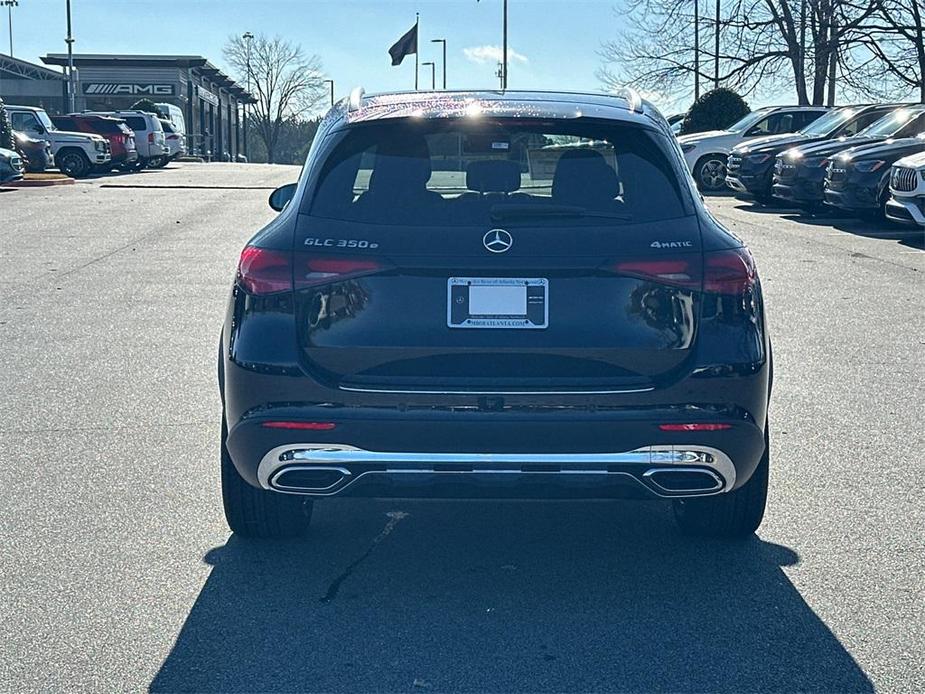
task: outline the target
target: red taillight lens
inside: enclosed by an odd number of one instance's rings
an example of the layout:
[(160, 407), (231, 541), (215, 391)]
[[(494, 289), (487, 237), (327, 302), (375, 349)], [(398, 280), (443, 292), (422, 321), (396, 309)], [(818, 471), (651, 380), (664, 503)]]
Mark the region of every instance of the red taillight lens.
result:
[(366, 258), (323, 257), (297, 254), (295, 281), (296, 289), (300, 289), (358, 277), (387, 270), (389, 266), (377, 260)]
[(688, 423), (684, 424), (660, 424), (659, 429), (663, 431), (672, 432), (682, 432), (715, 431), (731, 429), (733, 425), (724, 423)]
[(739, 295), (753, 287), (757, 276), (753, 258), (746, 248), (703, 253), (703, 257), (694, 254), (679, 256), (617, 261), (606, 266), (607, 270), (616, 274), (689, 289), (728, 295)]
[(659, 283), (696, 290), (700, 288), (701, 276), (701, 259), (699, 253), (668, 258), (661, 257), (657, 258), (617, 261), (609, 265), (607, 269), (615, 274), (634, 277)]
[(237, 280), (247, 293), (258, 295), (265, 295), (292, 290), (292, 269), (290, 261), (291, 254), (287, 252), (277, 251), (248, 246), (242, 252), (238, 267)]
[(379, 260), (360, 257), (356, 258), (317, 256), (301, 253), (295, 253), (294, 268), (292, 261), (293, 254), (249, 246), (242, 252), (238, 268), (238, 282), (249, 294), (264, 295), (288, 291), (294, 289), (303, 289), (342, 281), (387, 270), (392, 266)]
[(294, 430), (301, 430), (324, 431), (336, 429), (336, 424), (332, 422), (316, 422), (294, 421), (267, 421), (262, 423), (263, 427), (268, 428)]
[(703, 288), (705, 292), (730, 295), (740, 295), (752, 288), (756, 281), (757, 274), (753, 258), (747, 249), (741, 248), (722, 251), (704, 253), (704, 277)]

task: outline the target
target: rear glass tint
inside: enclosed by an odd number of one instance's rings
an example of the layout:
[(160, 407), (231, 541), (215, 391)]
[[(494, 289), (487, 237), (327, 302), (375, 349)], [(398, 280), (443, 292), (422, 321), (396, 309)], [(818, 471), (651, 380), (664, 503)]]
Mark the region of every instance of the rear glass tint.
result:
[(67, 131), (76, 131), (78, 127), (72, 118), (66, 117), (56, 116), (51, 119), (57, 129)]
[(501, 218), (529, 217), (532, 224), (547, 218), (559, 224), (600, 224), (657, 221), (686, 215), (678, 174), (670, 167), (658, 134), (629, 124), (582, 120), (545, 122), (505, 120), (480, 121), (407, 119), (352, 127), (329, 155), (308, 211), (315, 217), (378, 224), (465, 226), (489, 224)]
[(118, 120), (105, 118), (99, 118), (95, 119), (91, 119), (89, 123), (90, 125), (96, 132), (104, 134), (121, 134), (120, 123)]
[(147, 121), (143, 117), (133, 116), (126, 116), (124, 119), (129, 128), (135, 131), (143, 131), (148, 129)]

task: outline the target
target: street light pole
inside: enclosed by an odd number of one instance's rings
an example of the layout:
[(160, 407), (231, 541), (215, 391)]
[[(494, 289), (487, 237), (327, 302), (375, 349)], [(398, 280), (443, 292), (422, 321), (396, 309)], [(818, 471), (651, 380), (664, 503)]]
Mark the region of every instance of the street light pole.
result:
[(66, 41), (68, 49), (68, 77), (69, 109), (71, 113), (76, 111), (76, 92), (74, 80), (73, 49), (73, 44), (75, 41), (72, 34), (71, 0), (66, 0), (66, 7), (67, 33)]
[(329, 84), (330, 88), (330, 106), (333, 107), (335, 102), (335, 83), (333, 79), (325, 79), (322, 83)]
[(431, 42), (434, 43), (442, 43), (442, 89), (446, 91), (447, 84), (446, 77), (447, 71), (446, 56), (447, 44), (446, 39), (432, 39)]
[(421, 66), (430, 66), (431, 70), (432, 84), (432, 91), (435, 90), (435, 63), (431, 61), (421, 63)]
[[(246, 44), (246, 78), (248, 98), (252, 101), (251, 86), (251, 64), (250, 60), (251, 54), (251, 43), (255, 36), (248, 31), (241, 35)], [(244, 152), (249, 162), (249, 141), (250, 119), (251, 103), (244, 103)]]
[(503, 0), (503, 45), (502, 49), (503, 55), (503, 59), (502, 90), (507, 89), (508, 85), (508, 0)]
[(10, 57), (13, 57), (13, 37), (12, 14), (12, 7), (18, 6), (18, 0), (0, 0), (0, 5), (5, 5), (8, 9), (9, 46), (9, 53)]

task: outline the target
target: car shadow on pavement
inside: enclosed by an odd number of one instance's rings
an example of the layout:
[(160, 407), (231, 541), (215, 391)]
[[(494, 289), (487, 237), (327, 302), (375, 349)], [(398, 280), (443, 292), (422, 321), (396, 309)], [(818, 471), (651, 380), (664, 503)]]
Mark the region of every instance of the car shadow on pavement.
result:
[(743, 542), (698, 541), (677, 534), (662, 504), (366, 501), (332, 500), (318, 506), (310, 537), (298, 542), (256, 542), (233, 537), (204, 557), (213, 568), (168, 656), (150, 686), (151, 691), (591, 691), (873, 691), (872, 685), (848, 652), (803, 599), (781, 568), (800, 561), (794, 550), (754, 538)]
[(813, 226), (830, 227), (843, 232), (865, 237), (898, 242), (899, 245), (917, 249), (925, 249), (925, 229), (894, 224), (887, 220), (868, 220), (835, 213), (828, 213), (822, 212), (814, 215), (786, 214), (782, 218)]
[(812, 214), (804, 213), (783, 202), (764, 205), (754, 202), (744, 202), (736, 205), (736, 209), (758, 214), (774, 215), (787, 220), (811, 226), (830, 228), (855, 235), (897, 242), (901, 245), (920, 250), (925, 249), (925, 230), (894, 224), (884, 219), (876, 220), (866, 220), (836, 209), (824, 208)]

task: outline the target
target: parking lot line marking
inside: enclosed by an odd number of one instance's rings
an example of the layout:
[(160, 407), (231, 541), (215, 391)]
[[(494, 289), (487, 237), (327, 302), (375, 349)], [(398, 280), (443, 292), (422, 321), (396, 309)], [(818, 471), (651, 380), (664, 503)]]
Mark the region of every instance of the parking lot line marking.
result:
[(196, 185), (189, 185), (177, 184), (173, 185), (151, 184), (101, 184), (99, 188), (119, 188), (142, 189), (190, 189), (221, 190), (276, 190), (271, 186), (248, 186)]
[[(910, 234), (914, 234), (925, 235), (925, 231), (915, 230), (898, 230), (894, 231), (884, 231), (880, 232), (874, 231), (860, 233), (864, 236), (888, 236)], [(856, 234), (861, 232), (849, 231), (843, 231), (841, 232), (830, 232), (826, 234), (829, 236), (843, 236), (847, 233)]]

